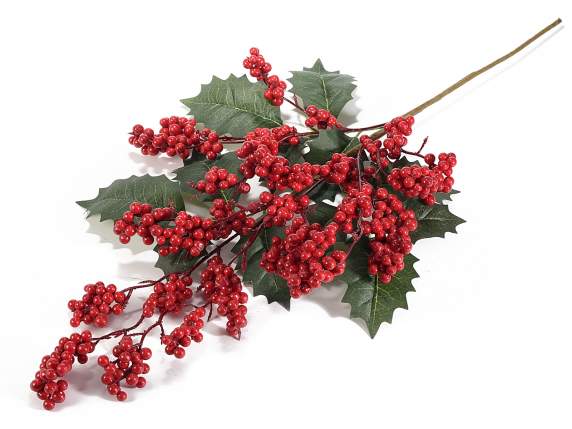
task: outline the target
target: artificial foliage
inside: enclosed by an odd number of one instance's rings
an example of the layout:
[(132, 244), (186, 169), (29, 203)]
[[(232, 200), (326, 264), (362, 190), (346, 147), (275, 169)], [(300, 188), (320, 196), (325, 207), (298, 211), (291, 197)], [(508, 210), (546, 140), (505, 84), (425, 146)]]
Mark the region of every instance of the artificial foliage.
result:
[[(414, 280), (418, 278), (412, 246), (419, 240), (440, 237), (456, 232), (463, 220), (451, 211), (457, 157), (437, 142), (413, 136), (415, 115), (468, 81), (520, 51), (559, 23), (559, 19), (502, 58), (471, 74), (404, 115), (365, 127), (341, 122), (338, 118), (356, 90), (355, 78), (339, 71), (329, 71), (319, 58), (312, 66), (292, 71), (288, 83), (272, 72), (272, 65), (253, 47), (242, 63), (248, 74), (213, 78), (194, 96), (181, 100), (189, 108), (188, 116), (166, 116), (154, 128), (136, 124), (129, 133), (128, 143), (145, 156), (166, 156), (180, 159), (180, 166), (169, 175), (127, 177), (102, 188), (94, 198), (77, 202), (89, 216), (97, 216), (111, 227), (122, 245), (140, 240), (157, 254), (156, 265), (165, 275), (122, 288), (99, 281), (88, 284), (68, 304), (71, 327), (84, 329), (61, 338), (52, 353), (43, 357), (31, 387), (48, 411), (65, 400), (68, 385), (65, 378), (75, 365), (87, 363), (101, 342), (112, 342), (112, 354), (97, 356), (102, 388), (119, 401), (127, 399), (127, 388), (144, 388), (153, 352), (146, 342), (149, 335), (159, 334), (164, 353), (180, 359), (203, 340), (203, 327), (214, 318), (226, 319), (226, 334), (240, 340), (247, 325), (249, 294), (265, 296), (268, 303), (277, 303), (288, 310), (298, 300), (323, 286), (346, 288), (341, 302), (350, 304), (349, 318), (362, 319), (371, 338), (375, 336), (384, 322), (391, 323), (396, 309), (408, 309), (407, 294), (414, 291)], [(285, 123), (281, 107), (288, 104), (299, 116), (301, 125)], [(120, 322), (127, 309), (140, 315), (131, 325)], [(209, 210), (206, 216), (195, 215), (197, 206)], [(144, 297), (142, 306), (133, 301), (136, 295)]]

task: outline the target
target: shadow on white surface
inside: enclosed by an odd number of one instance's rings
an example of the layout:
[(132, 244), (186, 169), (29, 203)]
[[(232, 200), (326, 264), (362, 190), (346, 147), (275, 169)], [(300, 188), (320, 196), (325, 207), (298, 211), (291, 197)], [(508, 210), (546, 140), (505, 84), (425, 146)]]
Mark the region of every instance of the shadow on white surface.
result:
[(170, 174), (175, 170), (183, 166), (183, 162), (179, 158), (175, 157), (172, 158), (165, 155), (157, 156), (146, 156), (139, 153), (132, 148), (128, 155), (131, 160), (134, 161), (138, 169), (138, 173), (143, 174), (157, 175), (164, 174)]
[(112, 245), (113, 249), (123, 249), (128, 248), (135, 254), (140, 253), (150, 249), (146, 246), (145, 246), (137, 236), (129, 243), (129, 247), (120, 243), (118, 237), (113, 232), (113, 221), (109, 220), (101, 222), (98, 214), (87, 218), (88, 226), (87, 233), (95, 235), (99, 237), (99, 243), (107, 243)]

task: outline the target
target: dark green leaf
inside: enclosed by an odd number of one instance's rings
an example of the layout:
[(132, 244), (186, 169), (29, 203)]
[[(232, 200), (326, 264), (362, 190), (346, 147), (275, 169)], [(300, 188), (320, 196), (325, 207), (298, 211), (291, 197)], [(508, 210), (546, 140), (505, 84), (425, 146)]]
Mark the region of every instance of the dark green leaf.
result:
[(292, 71), (292, 78), (288, 79), (292, 83), (292, 88), (291, 92), (303, 99), (304, 106), (313, 105), (330, 111), (333, 115), (338, 116), (345, 105), (352, 98), (351, 93), (357, 87), (352, 83), (354, 79), (351, 75), (342, 74), (338, 71), (327, 71), (319, 58), (311, 68), (303, 68), (303, 71)]
[(157, 176), (143, 175), (145, 176), (132, 176), (126, 179), (118, 179), (106, 188), (100, 188), (97, 197), (91, 200), (77, 201), (77, 204), (86, 209), (89, 217), (97, 214), (101, 214), (101, 222), (110, 219), (119, 219), (128, 208), (131, 203), (135, 201), (151, 204), (155, 207), (166, 207), (171, 205), (178, 210), (184, 209), (184, 203), (178, 183), (170, 180), (165, 175)]
[(349, 152), (354, 148), (361, 145), (360, 144), (359, 138), (355, 137), (353, 137), (347, 144), (343, 151), (344, 153), (348, 153)]
[(435, 195), (436, 201), (438, 203), (442, 203), (445, 201), (450, 201), (452, 200), (451, 196), (459, 193), (461, 192), (454, 189), (453, 188), (450, 192), (446, 193), (441, 192), (437, 192)]
[(281, 145), (280, 150), (280, 154), (288, 160), (290, 164), (302, 163), (305, 161), (304, 157), (303, 152), (305, 145), (301, 143), (294, 146), (287, 146)]
[(350, 318), (361, 318), (366, 323), (370, 336), (374, 338), (382, 322), (391, 323), (394, 311), (398, 308), (408, 309), (406, 297), (407, 292), (414, 291), (412, 280), (418, 277), (413, 265), (418, 259), (411, 255), (405, 256), (405, 268), (395, 276), (389, 284), (382, 284), (377, 277), (370, 276), (368, 272), (368, 259), (369, 249), (367, 239), (362, 239), (356, 246), (347, 262), (346, 269), (341, 279), (349, 285), (341, 301), (351, 305)]
[(339, 185), (329, 183), (325, 182), (322, 182), (310, 190), (307, 194), (313, 201), (318, 202), (325, 200), (334, 201), (337, 195), (341, 193)]
[(159, 255), (157, 262), (155, 263), (155, 267), (160, 269), (166, 274), (182, 272), (190, 270), (197, 262), (200, 259), (196, 257), (191, 257), (185, 250), (181, 250), (178, 254), (170, 255), (165, 257)]
[(310, 223), (320, 223), (321, 225), (325, 225), (331, 221), (337, 209), (338, 208), (334, 206), (323, 202), (318, 202), (309, 207), (307, 213), (307, 217)]
[(323, 164), (330, 159), (333, 153), (342, 152), (347, 147), (351, 140), (350, 138), (340, 131), (336, 129), (332, 129), (328, 130), (324, 130), (320, 131), (318, 137), (307, 142), (310, 149), (308, 153), (304, 155), (305, 159), (309, 162), (315, 164)]
[(258, 82), (254, 83), (249, 81), (245, 75), (238, 77), (231, 74), (225, 81), (215, 76), (209, 84), (203, 84), (199, 95), (191, 98), (181, 100), (190, 110), (195, 119), (221, 134), (227, 133), (238, 136), (242, 136), (257, 127), (276, 127), (282, 125), (279, 108), (272, 105), (263, 95), (265, 88), (264, 84)]
[(465, 221), (450, 212), (448, 205), (438, 204), (431, 206), (424, 205), (419, 200), (407, 200), (406, 206), (414, 211), (416, 215), (418, 223), (417, 229), (411, 233), (411, 237), (414, 243), (421, 239), (435, 237), (444, 237), (446, 232), (456, 233), (456, 227)]
[(390, 169), (407, 167), (414, 166), (419, 166), (420, 164), (417, 160), (413, 160), (413, 161), (409, 160), (406, 156), (400, 156), (402, 157), (390, 164)]
[[(272, 228), (263, 228), (259, 235), (248, 250), (246, 259), (247, 267), (243, 274), (243, 281), (247, 284), (252, 285), (254, 296), (262, 295), (266, 296), (268, 303), (277, 302), (286, 309), (290, 309), (290, 293), (286, 281), (282, 278), (274, 273), (270, 273), (261, 268), (259, 264), (265, 251), (271, 247), (272, 236), (283, 236), (283, 229), (274, 227)], [(247, 238), (243, 237), (233, 248), (233, 252), (238, 253), (247, 242)], [(241, 266), (243, 261), (242, 256), (237, 259), (237, 269), (242, 270)]]

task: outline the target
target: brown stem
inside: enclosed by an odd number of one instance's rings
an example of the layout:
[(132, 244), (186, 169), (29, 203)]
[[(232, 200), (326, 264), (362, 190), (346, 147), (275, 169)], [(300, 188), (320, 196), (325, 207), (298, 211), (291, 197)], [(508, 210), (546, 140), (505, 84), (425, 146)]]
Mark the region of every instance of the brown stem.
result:
[[(560, 24), (563, 21), (559, 18), (553, 22), (517, 47), (508, 53), (483, 67), (470, 73), (444, 90), (428, 100), (415, 107), (402, 116), (414, 116), (439, 101), (443, 98), (480, 75), (510, 58), (524, 49), (545, 34)], [(385, 135), (385, 130), (382, 129), (371, 135), (371, 138), (375, 140)], [(348, 154), (352, 154), (356, 152), (357, 148), (349, 152)]]

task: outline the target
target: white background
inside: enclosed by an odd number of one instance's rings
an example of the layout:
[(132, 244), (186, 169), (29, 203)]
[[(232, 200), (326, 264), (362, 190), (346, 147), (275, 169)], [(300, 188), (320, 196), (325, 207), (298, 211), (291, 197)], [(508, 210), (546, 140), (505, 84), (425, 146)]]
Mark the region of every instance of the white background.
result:
[(127, 404), (114, 402), (105, 395), (92, 365), (74, 371), (67, 402), (49, 415), (27, 389), (42, 355), (52, 349), (59, 336), (70, 333), (66, 300), (81, 296), (82, 285), (99, 279), (125, 286), (160, 273), (152, 267), (152, 253), (118, 246), (109, 223), (88, 222), (74, 201), (95, 197), (98, 187), (133, 174), (168, 172), (179, 164), (173, 161), (144, 159), (127, 144), (127, 133), (137, 121), (155, 127), (160, 116), (186, 113), (178, 99), (195, 95), (212, 74), (243, 73), (241, 62), (250, 46), (258, 45), (282, 78), (321, 57), (328, 69), (340, 69), (358, 78), (357, 100), (348, 111), (360, 110), (358, 121), (363, 125), (384, 121), (411, 108), (464, 75), (510, 50), (559, 16), (566, 22), (572, 15), (569, 1), (515, 2), (304, 2), (163, 2), (126, 1), (51, 1), (4, 1), (0, 7), (0, 87), (2, 228), (0, 364), (0, 422), (17, 417), (19, 423), (58, 427), (139, 424), (226, 427), (379, 427), (394, 428), (571, 427), (572, 287), (570, 280), (570, 124), (572, 32), (566, 26), (419, 116), (413, 142), (430, 135), (430, 150), (457, 152), (456, 187), (462, 191), (451, 204), (454, 212), (469, 221), (445, 239), (422, 240), (414, 249), (420, 278), (413, 282), (417, 292), (408, 295), (410, 311), (397, 310), (392, 325), (384, 324), (374, 341), (348, 316), (349, 306), (339, 303), (344, 287), (316, 292), (312, 297), (295, 302), (290, 313), (258, 296), (250, 302), (249, 324), (240, 343), (221, 335), (220, 327), (209, 328), (204, 343), (192, 348), (184, 361), (175, 361), (156, 350), (147, 388), (133, 392)]

